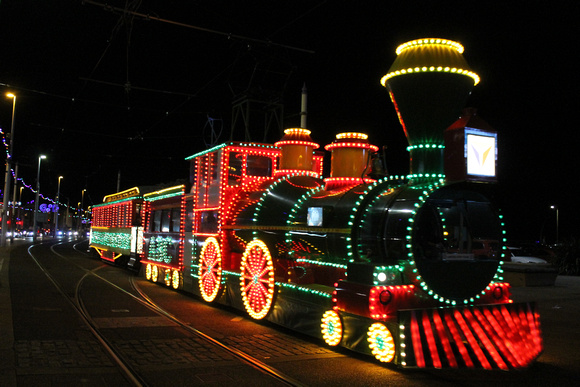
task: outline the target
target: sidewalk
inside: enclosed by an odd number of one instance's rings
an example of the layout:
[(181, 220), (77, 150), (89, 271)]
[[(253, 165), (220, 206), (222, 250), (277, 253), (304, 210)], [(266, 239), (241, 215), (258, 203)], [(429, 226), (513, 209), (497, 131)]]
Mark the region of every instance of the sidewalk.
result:
[(0, 247), (0, 387), (9, 386), (16, 386), (16, 366), (13, 345), (14, 341), (13, 332), (12, 307), (10, 294), (9, 273), (9, 266), (10, 254), (14, 247), (28, 243), (22, 240), (16, 240), (12, 243), (5, 247)]

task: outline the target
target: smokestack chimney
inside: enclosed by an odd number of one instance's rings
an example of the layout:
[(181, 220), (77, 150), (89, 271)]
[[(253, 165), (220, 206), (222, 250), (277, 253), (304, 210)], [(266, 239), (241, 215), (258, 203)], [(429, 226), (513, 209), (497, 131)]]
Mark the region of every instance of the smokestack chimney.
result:
[(280, 164), (277, 173), (280, 174), (294, 173), (304, 171), (312, 171), (313, 167), (313, 157), (314, 149), (318, 149), (319, 145), (312, 141), (309, 130), (302, 128), (290, 128), (284, 130), (284, 135), (282, 139), (274, 144), (281, 149)]
[(363, 133), (353, 132), (338, 133), (334, 142), (325, 146), (325, 149), (332, 152), (330, 177), (325, 179), (326, 187), (328, 190), (361, 184), (367, 182), (375, 181), (368, 176), (372, 169), (371, 163), (372, 159), (371, 152), (378, 152), (378, 147), (369, 143), (367, 135)]
[(473, 88), (479, 81), (479, 76), (471, 70), (462, 55), (464, 48), (460, 43), (445, 39), (428, 38), (410, 41), (399, 46), (396, 51), (397, 57), (387, 74), (381, 80), (381, 84), (387, 88), (408, 141), (410, 154), (410, 175), (428, 174), (436, 176), (443, 174), (444, 130), (458, 118)]

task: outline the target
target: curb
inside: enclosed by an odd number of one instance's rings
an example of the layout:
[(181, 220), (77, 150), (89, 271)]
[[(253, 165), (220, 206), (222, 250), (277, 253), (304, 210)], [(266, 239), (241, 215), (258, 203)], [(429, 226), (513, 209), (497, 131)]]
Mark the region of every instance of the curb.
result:
[(2, 386), (17, 386), (16, 380), (15, 356), (13, 348), (14, 340), (12, 314), (12, 306), (10, 293), (9, 274), (9, 265), (11, 252), (16, 245), (14, 244), (9, 246), (0, 248), (0, 379)]

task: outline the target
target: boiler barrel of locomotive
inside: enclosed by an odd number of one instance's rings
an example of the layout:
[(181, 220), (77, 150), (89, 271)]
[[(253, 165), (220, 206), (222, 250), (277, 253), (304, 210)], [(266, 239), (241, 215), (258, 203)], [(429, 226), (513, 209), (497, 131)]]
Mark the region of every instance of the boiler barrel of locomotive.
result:
[[(297, 249), (294, 254), (331, 264), (347, 264), (348, 281), (373, 284), (372, 269), (376, 266), (396, 266), (402, 264), (414, 273), (405, 274), (421, 279), (417, 283), (427, 292), (449, 301), (463, 302), (479, 295), (493, 279), (498, 280), (501, 275), (501, 259), (500, 242), (502, 238), (501, 224), (496, 210), (487, 198), (463, 185), (454, 185), (435, 187), (432, 183), (410, 186), (387, 180), (374, 185), (360, 185), (339, 196), (322, 190), (305, 199), (294, 217), (294, 229), (290, 231), (288, 240)], [(319, 231), (307, 220), (312, 208), (322, 208), (323, 216)]]
[(372, 284), (372, 268), (376, 266), (394, 266), (406, 261), (412, 264), (403, 266), (411, 267), (424, 290), (445, 299), (461, 302), (478, 296), (494, 278), (499, 276), (501, 255), (499, 248), (502, 232), (497, 212), (484, 196), (462, 185), (452, 185), (434, 188), (430, 182), (420, 186), (409, 186), (393, 180), (380, 181), (375, 184), (365, 184), (346, 190), (326, 191), (317, 178), (299, 176), (280, 180), (265, 192), (259, 202), (240, 215), (250, 227), (244, 239), (258, 238), (265, 242), (274, 256), (294, 260), (306, 260), (326, 265), (348, 267), (348, 281)]

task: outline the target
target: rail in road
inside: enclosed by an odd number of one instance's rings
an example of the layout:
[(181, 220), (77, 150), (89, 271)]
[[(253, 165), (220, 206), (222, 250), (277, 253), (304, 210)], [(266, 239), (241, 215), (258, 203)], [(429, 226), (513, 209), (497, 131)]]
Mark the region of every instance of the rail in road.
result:
[[(40, 373), (52, 367), (73, 370), (81, 368), (97, 374), (94, 379), (106, 382), (119, 382), (118, 374), (122, 375), (127, 385), (138, 386), (164, 385), (167, 380), (178, 384), (185, 364), (209, 368), (208, 372), (201, 371), (196, 378), (182, 381), (188, 384), (202, 384), (219, 381), (235, 382), (232, 371), (244, 378), (240, 384), (258, 384), (299, 386), (303, 384), (273, 367), (240, 350), (212, 338), (159, 307), (142, 291), (129, 273), (88, 259), (85, 252), (77, 250), (73, 253), (60, 251), (61, 244), (31, 245), (27, 250), (28, 256), (42, 276), (36, 275), (38, 287), (29, 290), (51, 294), (51, 303), (46, 303), (43, 297), (27, 297), (31, 302), (28, 309), (39, 315), (44, 314), (52, 315), (45, 320), (35, 319), (38, 325), (56, 325), (63, 329), (46, 329), (47, 339), (38, 337), (35, 329), (32, 340), (16, 339), (15, 344), (21, 362), (35, 368), (28, 380), (34, 380), (40, 367)], [(75, 340), (71, 331), (89, 332), (94, 340)], [(58, 378), (75, 379), (74, 372), (68, 372)], [(74, 325), (62, 320), (63, 311)], [(18, 328), (20, 337), (28, 335)], [(78, 319), (70, 319), (72, 310)], [(34, 329), (29, 321), (25, 326)], [(81, 379), (86, 381), (87, 376), (82, 374)], [(124, 314), (122, 318), (110, 316)], [(183, 363), (177, 368), (176, 363)]]
[[(87, 252), (87, 241), (65, 242), (52, 241), (34, 246), (13, 248), (9, 261), (3, 258), (0, 273), (5, 273), (9, 262), (14, 338), (12, 347), (14, 378), (0, 380), (0, 386), (85, 385), (105, 386), (256, 385), (305, 385), (318, 386), (357, 385), (440, 386), (457, 385), (487, 386), (491, 383), (499, 385), (533, 385), (570, 384), (580, 373), (580, 359), (575, 348), (580, 333), (576, 323), (580, 317), (580, 278), (560, 277), (553, 288), (513, 288), (516, 301), (539, 300), (546, 351), (529, 370), (518, 372), (458, 370), (402, 371), (348, 351), (328, 349), (321, 341), (305, 337), (265, 323), (257, 323), (237, 311), (210, 305), (196, 298), (147, 281), (123, 269), (105, 264)], [(7, 374), (10, 363), (0, 365), (0, 376)]]

